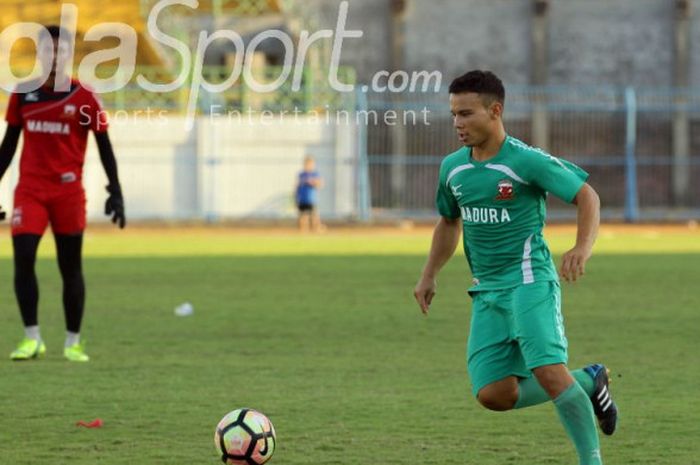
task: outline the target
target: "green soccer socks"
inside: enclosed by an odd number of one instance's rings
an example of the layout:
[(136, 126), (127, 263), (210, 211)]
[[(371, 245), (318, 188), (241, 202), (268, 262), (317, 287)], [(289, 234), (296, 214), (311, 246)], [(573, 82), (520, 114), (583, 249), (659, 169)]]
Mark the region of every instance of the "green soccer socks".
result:
[(568, 435), (574, 444), (578, 454), (580, 465), (602, 465), (600, 450), (599, 439), (592, 405), (588, 396), (582, 387), (577, 383), (573, 383), (554, 400), (554, 404), (563, 425)]
[[(514, 408), (519, 409), (537, 405), (551, 400), (549, 396), (539, 383), (535, 376), (519, 380), (519, 396)], [(592, 377), (582, 369), (570, 372), (572, 376), (588, 396), (592, 395), (595, 388), (595, 383)]]

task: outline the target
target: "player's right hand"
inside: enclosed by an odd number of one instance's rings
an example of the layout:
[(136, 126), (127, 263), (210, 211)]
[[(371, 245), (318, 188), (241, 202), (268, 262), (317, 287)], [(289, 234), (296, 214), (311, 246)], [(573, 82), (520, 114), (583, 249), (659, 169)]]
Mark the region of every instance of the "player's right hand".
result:
[(6, 213), (2, 208), (0, 205), (0, 221), (4, 221), (6, 218)]
[(437, 287), (435, 279), (421, 277), (414, 290), (414, 296), (423, 314), (427, 316), (433, 297), (435, 296)]
[(120, 186), (107, 186), (107, 190), (110, 194), (105, 203), (105, 214), (108, 216), (112, 216), (112, 222), (119, 225), (120, 230), (124, 228), (126, 223), (124, 208), (124, 202)]

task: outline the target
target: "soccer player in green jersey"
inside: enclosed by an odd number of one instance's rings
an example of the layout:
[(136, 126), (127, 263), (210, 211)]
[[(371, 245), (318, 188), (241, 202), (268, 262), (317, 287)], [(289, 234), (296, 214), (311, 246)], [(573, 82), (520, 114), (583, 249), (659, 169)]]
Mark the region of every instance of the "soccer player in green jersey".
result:
[[(559, 275), (567, 282), (575, 281), (582, 276), (598, 232), (600, 201), (594, 189), (586, 181), (589, 175), (577, 166), (529, 146), (506, 133), (502, 121), (505, 98), (504, 85), (494, 73), (476, 70), (457, 78), (450, 86), (450, 105), (457, 134), (464, 147), (444, 159), (440, 169), (437, 204), (441, 217), (434, 231), (429, 257), (414, 291), (415, 297), (423, 313), (427, 314), (436, 290), (436, 278), (440, 270), (454, 253), (462, 232), (464, 250), (473, 275), (473, 286), (468, 290), (473, 302), (467, 363), (474, 393), (481, 404), (490, 410), (503, 411), (528, 407), (552, 400), (565, 429), (575, 446), (581, 465), (602, 465), (596, 419), (604, 434), (613, 434), (617, 420), (617, 408), (610, 395), (607, 368), (597, 363), (571, 372), (567, 367), (567, 344), (561, 311)], [(575, 246), (565, 253), (558, 274), (543, 235), (548, 192), (577, 207), (577, 234)]]

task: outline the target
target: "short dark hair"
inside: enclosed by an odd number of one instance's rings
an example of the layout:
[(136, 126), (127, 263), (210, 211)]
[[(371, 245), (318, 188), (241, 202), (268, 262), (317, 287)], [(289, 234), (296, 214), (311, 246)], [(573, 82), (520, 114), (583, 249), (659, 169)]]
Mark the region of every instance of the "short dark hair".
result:
[(450, 84), (449, 93), (453, 94), (466, 93), (476, 93), (484, 96), (488, 96), (502, 104), (505, 102), (505, 89), (501, 80), (493, 73), (489, 71), (473, 70), (457, 78)]
[(57, 25), (48, 25), (40, 30), (39, 37), (40, 41), (47, 39), (58, 39), (62, 36), (64, 41), (66, 40), (72, 43), (74, 39), (72, 34), (66, 29), (61, 26)]

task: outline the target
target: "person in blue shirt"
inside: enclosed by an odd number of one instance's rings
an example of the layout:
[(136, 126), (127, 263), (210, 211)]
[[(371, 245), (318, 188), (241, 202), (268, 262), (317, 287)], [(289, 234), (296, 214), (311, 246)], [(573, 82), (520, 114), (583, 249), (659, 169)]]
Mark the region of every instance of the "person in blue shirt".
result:
[(299, 172), (297, 183), (295, 197), (297, 207), (299, 212), (298, 223), (299, 230), (306, 232), (310, 229), (316, 232), (321, 231), (323, 227), (320, 220), (320, 216), (316, 205), (317, 201), (317, 192), (323, 185), (323, 181), (315, 166), (315, 161), (313, 157), (307, 156), (304, 160), (303, 171)]

